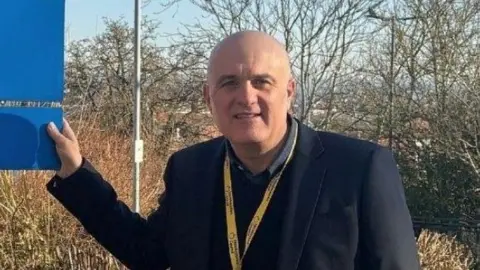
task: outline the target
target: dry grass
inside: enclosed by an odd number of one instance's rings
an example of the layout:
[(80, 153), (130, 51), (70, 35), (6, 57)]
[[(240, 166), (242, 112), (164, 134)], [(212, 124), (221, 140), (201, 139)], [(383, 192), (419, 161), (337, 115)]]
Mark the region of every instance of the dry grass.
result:
[[(52, 176), (54, 172), (43, 172), (29, 171), (23, 172), (16, 180), (7, 172), (1, 171), (0, 176), (0, 269), (120, 269), (117, 263), (85, 233), (79, 223), (54, 200), (46, 190), (45, 185)], [(109, 181), (118, 193), (120, 199), (131, 205), (132, 183), (133, 170), (132, 166), (131, 149), (132, 143), (130, 137), (121, 137), (99, 129), (92, 120), (72, 123), (73, 128), (77, 132), (83, 153)], [(145, 140), (145, 160), (142, 165), (141, 176), (141, 210), (144, 215), (156, 206), (156, 200), (163, 188), (162, 176), (165, 159), (169, 152), (160, 153), (156, 148), (165, 143), (163, 139), (157, 142), (150, 140)]]
[[(90, 237), (73, 217), (46, 192), (45, 185), (54, 172), (24, 172), (15, 180), (8, 172), (0, 172), (0, 269), (123, 269), (117, 261), (113, 258)], [(132, 176), (131, 139), (100, 130), (94, 120), (71, 123), (79, 137), (83, 154), (91, 160), (117, 191), (120, 199), (131, 205)], [(146, 138), (145, 161), (142, 166), (141, 176), (141, 208), (144, 215), (156, 206), (157, 196), (162, 192), (163, 186), (161, 179), (166, 158), (173, 149), (158, 151), (174, 144), (166, 138), (150, 139)], [(419, 240), (420, 253), (423, 269), (448, 270), (460, 270), (467, 269), (472, 257), (466, 257), (463, 247), (454, 244), (453, 240), (437, 234), (423, 233)]]
[(423, 270), (468, 270), (472, 268), (474, 262), (474, 258), (470, 250), (464, 245), (456, 241), (454, 237), (429, 231), (423, 231), (418, 238), (417, 243), (419, 250), (419, 255), (422, 267)]

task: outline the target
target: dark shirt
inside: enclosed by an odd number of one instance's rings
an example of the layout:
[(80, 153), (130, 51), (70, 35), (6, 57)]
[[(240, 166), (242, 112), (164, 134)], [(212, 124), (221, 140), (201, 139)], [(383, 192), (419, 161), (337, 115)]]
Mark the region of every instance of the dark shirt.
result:
[[(297, 127), (297, 123), (293, 119), (289, 119), (289, 135), (282, 148), (271, 165), (262, 173), (255, 175), (248, 171), (234, 155), (232, 149), (228, 150), (232, 164), (232, 179), (234, 202), (240, 251), (243, 255), (245, 240), (245, 235), (251, 220), (261, 201), (271, 178), (280, 170), (287, 158), (294, 141), (294, 131)], [(289, 187), (289, 171), (287, 166), (277, 187), (261, 223), (254, 237), (243, 262), (243, 270), (261, 269), (263, 270), (276, 269), (284, 212), (286, 207)], [(211, 258), (210, 270), (231, 269), (231, 264), (228, 250), (227, 231), (225, 212), (225, 206), (223, 180), (216, 182), (215, 200), (213, 213)]]

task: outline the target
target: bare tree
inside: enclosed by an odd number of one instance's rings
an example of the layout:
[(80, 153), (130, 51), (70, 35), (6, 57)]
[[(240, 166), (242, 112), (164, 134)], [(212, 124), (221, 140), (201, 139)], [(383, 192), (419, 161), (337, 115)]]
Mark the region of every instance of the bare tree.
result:
[(291, 57), (291, 63), (298, 87), (297, 101), (294, 111), (300, 120), (307, 121), (314, 109), (322, 111), (320, 125), (326, 127), (334, 115), (336, 94), (342, 90), (337, 87), (345, 81), (350, 71), (344, 63), (352, 59), (352, 49), (355, 43), (363, 37), (362, 25), (365, 19), (363, 15), (372, 1), (362, 0), (345, 1), (341, 0), (325, 1), (307, 0), (303, 1), (295, 0), (267, 1), (254, 0), (248, 1), (219, 0), (215, 1), (195, 1), (191, 1), (203, 10), (208, 16), (206, 21), (199, 22), (193, 25), (185, 25), (185, 31), (176, 34), (175, 46), (183, 47), (188, 54), (201, 56), (205, 62), (212, 47), (222, 38), (237, 31), (248, 30), (260, 30), (275, 36), (284, 44)]
[[(370, 83), (375, 103), (366, 105), (369, 110), (379, 112), (378, 116), (373, 118), (381, 122), (381, 127), (385, 127), (385, 112), (387, 112), (387, 94), (391, 78), (389, 72), (389, 59), (393, 59), (393, 77), (395, 84), (394, 101), (394, 147), (404, 174), (412, 210), (415, 215), (448, 216), (465, 216), (472, 217), (480, 213), (480, 200), (477, 189), (480, 184), (479, 163), (480, 114), (479, 109), (479, 75), (480, 5), (479, 1), (406, 0), (397, 2), (397, 9), (393, 15), (400, 17), (409, 17), (413, 20), (397, 22), (394, 34), (395, 46), (393, 51), (388, 48), (390, 31), (378, 31), (366, 45), (365, 60), (358, 70)], [(370, 131), (379, 136), (385, 136), (385, 129), (369, 125)]]
[[(114, 20), (105, 18), (106, 31), (90, 39), (75, 41), (69, 45), (66, 78), (66, 87), (68, 91), (66, 98), (66, 111), (74, 117), (79, 117), (97, 112), (104, 127), (129, 134), (132, 130), (133, 118), (134, 32), (122, 18)], [(176, 129), (175, 125), (168, 128), (169, 118), (179, 110), (197, 103), (201, 96), (201, 90), (200, 71), (194, 68), (198, 63), (198, 57), (188, 55), (174, 48), (162, 48), (157, 46), (156, 42), (158, 25), (156, 21), (145, 18), (142, 24), (142, 68), (141, 84), (142, 94), (142, 128), (145, 136), (162, 134), (172, 137)], [(170, 140), (163, 140), (167, 145)], [(167, 113), (165, 117), (158, 116)]]

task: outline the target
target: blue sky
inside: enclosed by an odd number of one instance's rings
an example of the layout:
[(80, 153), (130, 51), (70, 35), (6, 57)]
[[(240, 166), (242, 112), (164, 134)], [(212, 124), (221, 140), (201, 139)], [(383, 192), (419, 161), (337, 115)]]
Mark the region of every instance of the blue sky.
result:
[[(103, 21), (103, 17), (115, 19), (122, 17), (133, 27), (134, 23), (134, 0), (66, 0), (65, 28), (68, 30), (68, 34), (70, 41), (94, 36), (95, 34), (100, 33), (104, 30)], [(200, 17), (200, 10), (187, 0), (182, 0), (177, 4), (160, 14), (159, 11), (163, 10), (159, 3), (165, 0), (152, 0), (150, 4), (142, 10), (143, 14), (160, 19), (162, 23), (160, 30), (164, 29), (169, 32), (173, 32), (176, 28), (180, 26), (179, 22), (189, 23), (194, 22), (195, 17)]]

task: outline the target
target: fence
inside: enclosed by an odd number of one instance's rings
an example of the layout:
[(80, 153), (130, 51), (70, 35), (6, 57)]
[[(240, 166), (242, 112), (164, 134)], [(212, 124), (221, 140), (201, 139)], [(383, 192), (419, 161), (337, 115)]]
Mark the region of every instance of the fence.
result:
[(476, 261), (476, 267), (473, 269), (480, 270), (480, 220), (452, 219), (454, 218), (431, 218), (413, 217), (413, 224), (415, 232), (415, 236), (418, 237), (423, 229), (426, 229), (453, 236), (455, 236), (457, 240), (469, 246), (474, 254)]

